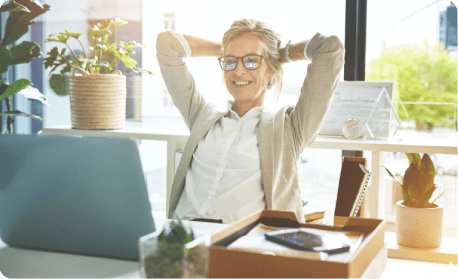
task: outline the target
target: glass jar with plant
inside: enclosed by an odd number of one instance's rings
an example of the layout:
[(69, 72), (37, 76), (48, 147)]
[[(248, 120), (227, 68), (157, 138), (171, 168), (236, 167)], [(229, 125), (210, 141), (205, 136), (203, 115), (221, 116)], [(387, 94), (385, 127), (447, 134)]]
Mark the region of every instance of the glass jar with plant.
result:
[(435, 175), (436, 174), (435, 167), (429, 155), (424, 153), (422, 158), (419, 153), (405, 153), (408, 159), (410, 164), (403, 177), (401, 182), (385, 167), (388, 174), (398, 182), (402, 189), (403, 201), (396, 202), (396, 234), (398, 243), (407, 246), (421, 248), (426, 248), (439, 247), (441, 242), (443, 218), (443, 205), (435, 203), (444, 193), (444, 191), (432, 201), (430, 201), (438, 185), (434, 183)]
[(25, 78), (19, 79), (10, 84), (4, 76), (8, 72), (8, 67), (29, 62), (34, 59), (42, 56), (41, 48), (36, 43), (28, 41), (23, 41), (18, 44), (15, 43), (29, 31), (29, 26), (35, 22), (33, 19), (50, 10), (50, 5), (42, 4), (36, 0), (12, 0), (0, 7), (0, 12), (9, 12), (4, 31), (4, 35), (1, 41), (0, 48), (0, 106), (2, 101), (6, 101), (6, 112), (0, 112), (0, 115), (7, 116), (6, 127), (9, 133), (13, 133), (14, 116), (28, 117), (33, 119), (42, 120), (39, 116), (16, 110), (12, 110), (12, 102), (10, 98), (16, 94), (20, 94), (30, 100), (37, 100), (48, 105), (46, 98), (36, 88), (32, 87), (31, 81)]
[[(128, 23), (128, 22), (118, 18), (114, 19), (109, 18), (102, 23), (95, 24), (89, 34), (95, 43), (86, 49), (79, 38), (83, 33), (73, 33), (66, 30), (57, 34), (52, 34), (43, 42), (56, 42), (66, 45), (61, 50), (56, 46), (49, 51), (43, 60), (45, 69), (50, 68), (50, 74), (59, 68), (61, 76), (67, 73), (71, 73), (69, 80), (69, 90), (71, 111), (72, 127), (78, 129), (122, 129), (125, 125), (126, 87), (126, 75), (145, 72), (152, 75), (152, 72), (135, 67), (139, 63), (130, 56), (135, 53), (134, 48), (145, 47), (135, 41), (127, 42), (120, 41), (112, 43), (107, 43), (115, 28)], [(79, 55), (69, 45), (70, 39), (77, 41), (82, 50)], [(122, 73), (117, 67), (121, 60), (130, 72)], [(61, 81), (50, 79), (50, 88), (56, 88)]]
[(140, 268), (143, 279), (144, 278), (207, 278), (209, 270), (209, 248), (211, 240), (211, 234), (207, 231), (197, 231), (195, 235), (192, 229), (184, 224), (179, 220), (173, 220), (164, 226), (163, 230), (159, 231), (143, 236), (139, 240)]

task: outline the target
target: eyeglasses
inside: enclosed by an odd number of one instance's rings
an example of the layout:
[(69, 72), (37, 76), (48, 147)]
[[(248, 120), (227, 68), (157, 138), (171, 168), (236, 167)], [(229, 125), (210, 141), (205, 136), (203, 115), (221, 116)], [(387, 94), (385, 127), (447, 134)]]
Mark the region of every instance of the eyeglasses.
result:
[(259, 68), (261, 65), (262, 58), (267, 58), (261, 55), (255, 55), (251, 54), (243, 57), (233, 57), (229, 56), (225, 57), (219, 57), (218, 59), (220, 63), (221, 68), (225, 71), (229, 71), (234, 70), (237, 66), (239, 58), (240, 60), (241, 58), (243, 63), (242, 63), (247, 70), (253, 70)]

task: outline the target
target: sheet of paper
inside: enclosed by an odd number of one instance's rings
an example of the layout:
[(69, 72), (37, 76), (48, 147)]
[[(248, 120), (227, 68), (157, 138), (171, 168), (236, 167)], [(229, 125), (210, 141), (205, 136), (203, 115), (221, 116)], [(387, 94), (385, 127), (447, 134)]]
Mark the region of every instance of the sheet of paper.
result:
[(382, 90), (382, 87), (353, 87), (343, 86), (336, 89), (330, 108), (326, 115), (319, 134), (322, 135), (342, 135), (342, 127), (345, 121), (350, 118), (355, 118), (359, 120), (363, 127), (363, 136), (371, 136), (365, 126), (365, 123)]

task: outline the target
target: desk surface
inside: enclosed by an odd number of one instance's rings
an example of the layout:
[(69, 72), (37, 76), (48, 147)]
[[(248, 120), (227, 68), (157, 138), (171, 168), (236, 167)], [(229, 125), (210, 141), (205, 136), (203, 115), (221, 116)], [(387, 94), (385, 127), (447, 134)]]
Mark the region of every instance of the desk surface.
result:
[[(140, 277), (138, 262), (111, 259), (87, 256), (22, 249), (9, 247), (0, 241), (0, 270), (4, 276), (11, 277), (20, 277), (24, 278), (31, 277), (57, 277), (61, 278), (70, 277), (77, 277), (81, 278), (86, 277), (95, 278), (99, 277), (110, 278), (131, 278)], [(445, 264), (395, 259), (389, 258), (385, 269), (381, 278), (458, 278), (457, 273), (457, 266), (449, 266)], [(195, 229), (209, 230), (213, 233), (229, 225), (198, 222), (191, 222), (191, 226)], [(157, 228), (161, 228), (166, 220), (164, 219), (155, 219)]]
[[(390, 139), (362, 139), (350, 140), (342, 137), (318, 136), (314, 142), (308, 147), (313, 148), (370, 151), (378, 151), (412, 153), (418, 152), (421, 153), (444, 154), (457, 154), (457, 150), (458, 142), (456, 134), (441, 136), (438, 137), (432, 134), (426, 134), (421, 137), (410, 135), (408, 130), (401, 139), (398, 135)], [(126, 128), (118, 130), (85, 130), (71, 129), (70, 126), (49, 127), (43, 128), (43, 134), (66, 135), (97, 136), (120, 137), (130, 137), (142, 140), (173, 141), (178, 142), (185, 142), (189, 136), (188, 130), (172, 130), (156, 129), (147, 124), (127, 122)]]

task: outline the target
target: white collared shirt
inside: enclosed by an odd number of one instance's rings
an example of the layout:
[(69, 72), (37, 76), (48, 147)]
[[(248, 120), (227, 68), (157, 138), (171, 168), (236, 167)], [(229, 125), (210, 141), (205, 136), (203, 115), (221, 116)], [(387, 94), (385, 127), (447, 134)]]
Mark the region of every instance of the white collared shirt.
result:
[(266, 208), (265, 196), (262, 186), (257, 134), (263, 106), (253, 108), (240, 118), (232, 109), (233, 102), (229, 101), (227, 114), (217, 121), (198, 145), (193, 155), (186, 177), (185, 187), (183, 191), (174, 214), (174, 218), (186, 219), (201, 218), (222, 219), (224, 223), (231, 223), (259, 210)]

